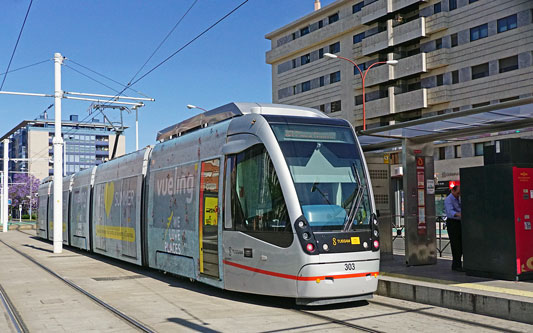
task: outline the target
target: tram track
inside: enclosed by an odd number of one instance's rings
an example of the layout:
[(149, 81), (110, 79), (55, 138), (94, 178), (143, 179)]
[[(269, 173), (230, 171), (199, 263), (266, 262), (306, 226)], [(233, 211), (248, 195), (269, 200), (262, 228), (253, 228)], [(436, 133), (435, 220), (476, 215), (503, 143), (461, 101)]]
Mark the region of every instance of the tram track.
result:
[(308, 311), (303, 310), (299, 309), (301, 310), (294, 310), (296, 311), (303, 314), (335, 324), (358, 330), (359, 331), (373, 333), (383, 333), (383, 331), (381, 331), (371, 328), (363, 326), (350, 323), (344, 320), (336, 319), (332, 317), (319, 314)]
[(17, 333), (25, 333), (29, 331), (16, 307), (15, 307), (2, 285), (0, 283), (0, 299), (10, 320), (14, 327)]
[[(154, 331), (145, 324), (125, 314), (79, 286), (70, 280), (64, 278), (49, 268), (39, 262), (31, 256), (13, 247), (2, 240), (0, 240), (1, 243), (28, 260), (59, 280), (63, 282), (75, 290), (89, 298), (97, 304), (109, 311), (132, 327), (142, 332), (154, 333)], [(13, 315), (15, 319), (20, 318), (20, 322), (23, 323), (22, 319), (10, 301), (6, 303), (11, 305), (11, 307), (17, 315)], [(7, 295), (0, 285), (0, 294), (2, 294), (2, 302), (5, 296), (8, 301)], [(25, 327), (26, 331), (22, 330), (18, 332), (29, 332)]]

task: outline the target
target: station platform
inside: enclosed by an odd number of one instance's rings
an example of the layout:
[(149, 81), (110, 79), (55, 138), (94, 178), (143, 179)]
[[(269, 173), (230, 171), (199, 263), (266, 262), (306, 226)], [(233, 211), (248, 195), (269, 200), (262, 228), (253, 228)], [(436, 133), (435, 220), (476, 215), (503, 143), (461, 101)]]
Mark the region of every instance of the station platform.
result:
[(382, 256), (380, 267), (380, 279), (377, 294), (383, 296), (390, 297), (453, 309), (533, 324), (533, 280), (525, 281), (509, 281), (470, 276), (463, 272), (451, 271), (451, 258), (439, 257), (436, 265), (406, 266), (404, 255)]
[[(53, 245), (34, 236), (35, 230), (11, 230), (0, 235), (0, 332), (81, 332), (96, 331), (131, 332), (135, 331), (154, 332), (273, 332), (296, 331), (352, 332), (359, 330), (371, 332), (392, 332), (413, 331), (398, 326), (409, 321), (418, 331), (449, 332), (450, 327), (467, 332), (491, 328), (497, 331), (508, 329), (521, 332), (531, 332), (533, 319), (533, 283), (500, 281), (468, 277), (463, 273), (451, 272), (449, 260), (441, 260), (434, 266), (405, 267), (402, 256), (396, 256), (388, 260), (383, 260), (378, 292), (374, 299), (362, 304), (352, 304), (313, 309), (301, 309), (294, 306), (294, 300), (226, 291), (178, 277), (67, 247), (59, 254), (53, 254)], [(14, 328), (17, 317), (21, 317), (22, 329)], [(377, 317), (383, 330), (375, 331)], [(11, 305), (12, 313), (7, 313), (4, 302)]]

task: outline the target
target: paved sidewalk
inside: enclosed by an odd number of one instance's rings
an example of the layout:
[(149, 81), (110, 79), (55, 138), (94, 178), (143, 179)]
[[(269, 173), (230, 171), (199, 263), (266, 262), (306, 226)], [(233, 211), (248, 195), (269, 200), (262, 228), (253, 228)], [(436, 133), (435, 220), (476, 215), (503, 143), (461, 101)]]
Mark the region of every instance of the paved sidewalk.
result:
[(533, 281), (508, 281), (469, 276), (464, 273), (452, 271), (450, 258), (438, 258), (437, 265), (407, 266), (403, 255), (395, 255), (390, 258), (381, 259), (381, 275), (378, 290), (379, 295), (439, 306), (528, 323), (533, 323)]

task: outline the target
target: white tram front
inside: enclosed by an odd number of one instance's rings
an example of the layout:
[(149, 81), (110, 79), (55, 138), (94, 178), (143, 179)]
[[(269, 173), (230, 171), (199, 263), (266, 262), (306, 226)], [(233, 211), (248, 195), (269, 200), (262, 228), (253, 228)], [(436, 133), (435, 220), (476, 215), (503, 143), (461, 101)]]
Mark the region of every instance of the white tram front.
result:
[[(112, 257), (187, 277), (225, 289), (258, 294), (295, 298), (299, 304), (317, 305), (370, 298), (376, 289), (379, 269), (379, 236), (371, 186), (365, 161), (353, 129), (347, 121), (329, 118), (317, 110), (284, 105), (245, 103), (231, 103), (194, 117), (160, 131), (157, 137), (159, 144), (106, 163), (91, 170), (92, 180), (81, 172), (84, 182), (77, 181), (78, 174), (73, 176), (70, 191), (84, 185), (90, 188), (89, 205), (72, 207), (73, 200), (66, 200), (70, 205), (66, 230), (70, 233), (78, 232), (77, 239), (82, 236), (81, 230), (92, 230), (85, 241), (68, 244)], [(39, 193), (45, 198), (51, 185), (47, 182)], [(46, 237), (45, 223), (40, 225), (39, 236)], [(47, 214), (48, 205), (40, 205), (39, 214)]]

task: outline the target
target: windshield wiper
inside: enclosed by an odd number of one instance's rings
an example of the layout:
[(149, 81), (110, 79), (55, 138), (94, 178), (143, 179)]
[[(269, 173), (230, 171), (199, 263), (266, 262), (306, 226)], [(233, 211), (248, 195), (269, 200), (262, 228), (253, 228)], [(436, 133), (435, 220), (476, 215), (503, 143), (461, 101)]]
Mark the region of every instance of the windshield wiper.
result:
[(352, 163), (352, 169), (355, 175), (355, 179), (358, 186), (357, 191), (351, 206), (349, 213), (345, 222), (343, 231), (347, 231), (350, 230), (355, 220), (355, 215), (359, 210), (363, 197), (364, 191), (366, 187), (362, 185), (360, 177), (356, 167), (354, 163)]
[(318, 188), (319, 183), (318, 182), (314, 182), (312, 188), (311, 187), (311, 192), (313, 192), (318, 191), (319, 193), (324, 199), (328, 204), (329, 205), (331, 205), (331, 203), (328, 199), (326, 195)]

